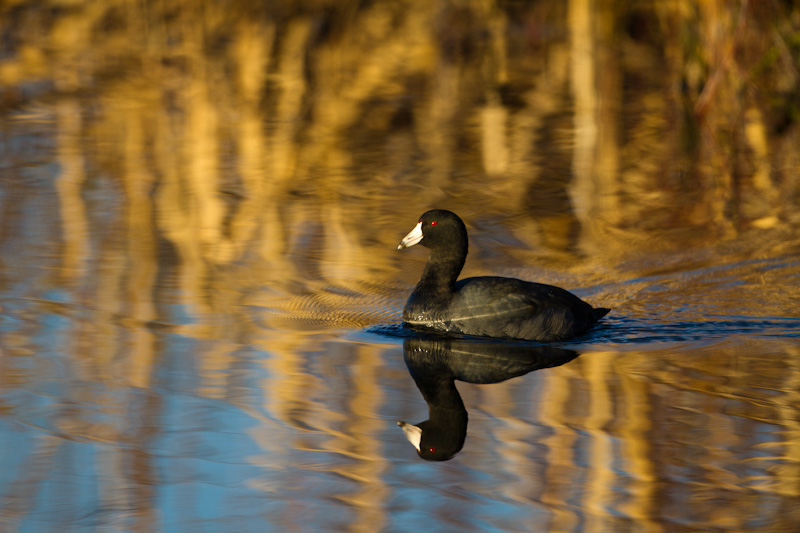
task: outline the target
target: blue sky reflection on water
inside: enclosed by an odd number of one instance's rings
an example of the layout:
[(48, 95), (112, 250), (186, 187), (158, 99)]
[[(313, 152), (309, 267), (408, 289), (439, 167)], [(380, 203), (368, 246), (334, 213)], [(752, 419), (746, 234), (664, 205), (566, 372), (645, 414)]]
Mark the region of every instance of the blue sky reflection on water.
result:
[[(621, 352), (604, 350), (602, 340), (581, 344), (587, 351), (562, 367), (542, 370), (495, 385), (458, 384), (471, 418), (465, 449), (449, 463), (421, 462), (394, 423), (398, 419), (423, 420), (426, 406), (402, 365), (402, 350), (394, 339), (368, 334), (356, 335), (357, 341), (329, 338), (326, 351), (305, 352), (302, 367), (320, 386), (292, 391), (290, 408), (280, 400), (283, 379), (266, 370), (276, 357), (267, 350), (236, 349), (227, 370), (199, 369), (203, 354), (215, 349), (173, 333), (155, 332), (164, 342), (160, 367), (149, 387), (125, 387), (122, 373), (105, 382), (85, 377), (87, 370), (57, 349), (14, 360), (36, 362), (36, 380), (24, 379), (33, 369), (17, 368), (18, 386), (4, 387), (2, 423), (6, 457), (13, 457), (3, 475), (6, 520), (9, 527), (46, 531), (66, 523), (89, 529), (113, 524), (123, 528), (147, 523), (156, 528), (214, 527), (254, 529), (262, 527), (313, 529), (378, 520), (390, 531), (414, 516), (445, 528), (521, 530), (532, 524), (614, 527), (642, 517), (656, 522), (682, 516), (699, 501), (761, 502), (741, 507), (759, 521), (768, 508), (785, 509), (792, 481), (774, 473), (793, 468), (783, 435), (792, 424), (791, 391), (775, 388), (787, 371), (798, 366), (786, 342), (749, 337), (712, 343), (658, 342)], [(364, 374), (374, 376), (380, 399), (356, 391)], [(599, 501), (612, 514), (602, 517), (584, 511), (590, 501)], [(71, 320), (42, 317), (45, 329), (62, 330)], [(717, 359), (728, 367), (725, 377), (707, 363)], [(710, 519), (696, 511), (692, 519), (710, 526)], [(630, 516), (630, 505), (644, 505), (640, 515)], [(363, 351), (371, 353), (368, 366), (358, 359)], [(42, 335), (57, 344), (64, 341), (56, 335)]]

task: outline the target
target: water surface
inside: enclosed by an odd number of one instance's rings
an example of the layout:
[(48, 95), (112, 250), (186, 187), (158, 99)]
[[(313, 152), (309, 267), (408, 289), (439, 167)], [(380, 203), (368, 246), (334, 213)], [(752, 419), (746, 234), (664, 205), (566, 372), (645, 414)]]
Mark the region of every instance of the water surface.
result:
[[(265, 13), (240, 2), (187, 4), (92, 2), (59, 7), (45, 2), (0, 7), (0, 114), (0, 528), (4, 531), (797, 531), (800, 527), (800, 146), (796, 121), (797, 9), (720, 3), (690, 10), (681, 2), (613, 11), (577, 2), (468, 6), (434, 3), (275, 7)], [(422, 212), (433, 207), (452, 209), (464, 218), (472, 239), (464, 275), (503, 275), (555, 284), (613, 312), (584, 337), (545, 347), (420, 338), (400, 326), (401, 309), (424, 265), (426, 249), (395, 250)], [(448, 461), (423, 461), (407, 441), (396, 421), (422, 422), (430, 416), (431, 397), (452, 378), (467, 417), (458, 425), (458, 449)]]

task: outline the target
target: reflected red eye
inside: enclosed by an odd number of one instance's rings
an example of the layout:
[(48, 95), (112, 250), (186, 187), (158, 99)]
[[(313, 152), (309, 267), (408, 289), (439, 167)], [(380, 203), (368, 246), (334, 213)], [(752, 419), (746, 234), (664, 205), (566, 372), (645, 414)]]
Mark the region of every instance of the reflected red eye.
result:
[(436, 451), (435, 447), (429, 447), (428, 450), (429, 453), (435, 453)]
[(431, 222), (430, 225), (432, 226), (436, 226), (437, 222), (435, 220)]

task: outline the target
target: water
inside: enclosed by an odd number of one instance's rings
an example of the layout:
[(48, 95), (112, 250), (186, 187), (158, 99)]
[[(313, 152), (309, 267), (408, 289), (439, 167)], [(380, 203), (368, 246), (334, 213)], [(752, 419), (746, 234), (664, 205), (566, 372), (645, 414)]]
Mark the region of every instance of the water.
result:
[[(325, 11), (286, 5), (265, 14), (239, 2), (174, 6), (110, 3), (55, 7), (45, 3), (0, 7), (0, 114), (0, 531), (797, 531), (800, 527), (800, 190), (798, 126), (791, 118), (798, 60), (791, 44), (798, 9), (780, 16), (731, 4), (701, 12), (664, 5), (618, 13), (572, 1), (557, 9), (534, 4), (482, 8), (423, 3), (405, 6), (340, 4)], [(426, 249), (395, 250), (422, 212), (433, 206), (456, 210), (468, 225), (471, 247), (463, 275), (503, 275), (556, 284), (611, 312), (592, 332), (567, 342), (546, 345), (420, 336), (400, 326), (402, 307), (425, 263)], [(397, 424), (431, 419), (441, 438), (431, 446), (447, 461), (423, 461)], [(714, 77), (715, 58), (735, 34), (738, 46), (729, 70)]]

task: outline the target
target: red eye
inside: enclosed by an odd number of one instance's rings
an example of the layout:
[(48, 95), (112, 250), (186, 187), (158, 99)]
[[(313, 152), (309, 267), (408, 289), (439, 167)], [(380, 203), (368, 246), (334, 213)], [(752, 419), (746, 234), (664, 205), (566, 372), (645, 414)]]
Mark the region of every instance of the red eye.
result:
[(429, 447), (428, 450), (429, 453), (435, 453), (436, 451), (435, 447)]
[(436, 226), (437, 222), (435, 220), (431, 222), (430, 225), (432, 226)]

